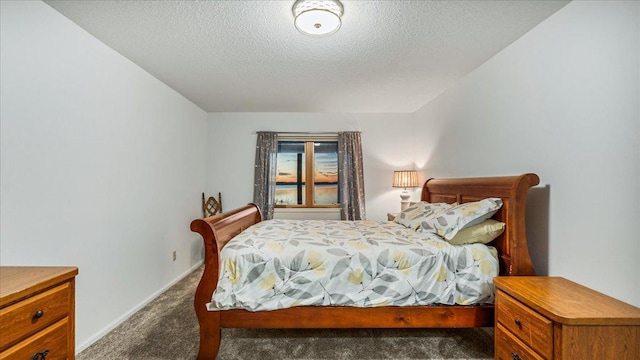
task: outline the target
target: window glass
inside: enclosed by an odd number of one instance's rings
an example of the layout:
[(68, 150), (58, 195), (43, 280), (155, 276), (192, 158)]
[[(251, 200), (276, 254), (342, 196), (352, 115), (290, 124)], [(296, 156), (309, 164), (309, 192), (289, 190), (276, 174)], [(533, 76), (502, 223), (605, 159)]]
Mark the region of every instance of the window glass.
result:
[(277, 168), (275, 199), (277, 207), (337, 207), (338, 201), (337, 157), (338, 153), (338, 144), (335, 140), (297, 138), (278, 141)]
[(305, 141), (278, 141), (277, 167), (275, 201), (276, 205), (301, 205), (306, 203), (306, 194), (305, 181), (306, 177), (305, 164), (306, 160), (305, 151)]
[(314, 144), (314, 205), (333, 205), (338, 204), (338, 181), (337, 164), (338, 146), (337, 142), (320, 142), (316, 141)]

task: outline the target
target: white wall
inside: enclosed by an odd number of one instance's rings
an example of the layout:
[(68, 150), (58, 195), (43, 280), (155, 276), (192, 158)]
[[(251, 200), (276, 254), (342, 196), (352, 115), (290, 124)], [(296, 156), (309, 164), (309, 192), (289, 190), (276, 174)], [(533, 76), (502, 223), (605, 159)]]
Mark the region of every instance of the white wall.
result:
[[(207, 178), (207, 188), (210, 193), (222, 192), (224, 210), (227, 210), (242, 206), (252, 201), (256, 136), (255, 131), (307, 132), (362, 131), (366, 207), (367, 218), (371, 220), (386, 220), (386, 213), (400, 211), (400, 189), (391, 188), (393, 170), (408, 168), (413, 170), (414, 164), (413, 141), (410, 134), (411, 114), (330, 114), (308, 113), (209, 113), (208, 139), (211, 158)], [(412, 195), (419, 199), (419, 190)]]
[(530, 248), (536, 269), (541, 274), (562, 276), (640, 307), (640, 132), (640, 2), (612, 2), (580, 1), (570, 3), (416, 113), (414, 134), (418, 134), (416, 153), (421, 155), (416, 162), (432, 176), (477, 176), (535, 172), (541, 177), (541, 187), (531, 192), (532, 204), (528, 220)]
[[(103, 44), (44, 3), (1, 1), (0, 73), (1, 83), (1, 204), (0, 261), (2, 265), (71, 265), (80, 267), (76, 287), (76, 338), (78, 352), (127, 315), (199, 263), (201, 240), (188, 230), (190, 221), (199, 216), (200, 194), (204, 187), (206, 113), (125, 58)], [(177, 262), (172, 262), (171, 253), (177, 251)]]

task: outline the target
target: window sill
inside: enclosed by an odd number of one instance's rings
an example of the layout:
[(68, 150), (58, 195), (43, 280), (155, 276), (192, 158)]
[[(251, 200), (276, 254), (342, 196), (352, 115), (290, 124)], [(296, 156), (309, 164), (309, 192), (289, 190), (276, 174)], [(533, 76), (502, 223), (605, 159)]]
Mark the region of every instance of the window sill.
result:
[(274, 211), (274, 219), (283, 219), (306, 220), (340, 220), (340, 208), (276, 208)]

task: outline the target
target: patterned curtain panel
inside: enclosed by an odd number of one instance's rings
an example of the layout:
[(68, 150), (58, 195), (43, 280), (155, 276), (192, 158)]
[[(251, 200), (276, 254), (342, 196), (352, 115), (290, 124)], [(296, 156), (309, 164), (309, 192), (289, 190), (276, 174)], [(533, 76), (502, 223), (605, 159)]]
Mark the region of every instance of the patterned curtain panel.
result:
[(274, 211), (275, 199), (276, 171), (276, 164), (278, 145), (278, 137), (276, 132), (257, 132), (257, 140), (255, 160), (254, 189), (254, 197), (253, 202), (257, 204), (262, 213), (263, 219), (272, 219)]
[(364, 184), (361, 138), (361, 132), (338, 132), (338, 170), (339, 192), (339, 198), (342, 220), (362, 220), (366, 219), (365, 208)]

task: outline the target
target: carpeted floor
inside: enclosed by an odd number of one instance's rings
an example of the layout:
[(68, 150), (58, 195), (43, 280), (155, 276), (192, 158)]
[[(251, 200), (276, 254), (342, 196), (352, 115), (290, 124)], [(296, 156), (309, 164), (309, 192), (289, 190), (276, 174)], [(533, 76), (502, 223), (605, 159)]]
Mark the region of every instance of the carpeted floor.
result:
[[(221, 345), (218, 359), (408, 359), (493, 359), (493, 328), (480, 328), (476, 329), (361, 329), (351, 330), (343, 329), (321, 330), (269, 330), (223, 329)], [(76, 359), (80, 360), (111, 359), (160, 359), (164, 360), (195, 359), (198, 348), (198, 325), (192, 305), (193, 294), (202, 273), (202, 267), (183, 279), (111, 332), (79, 354)]]

